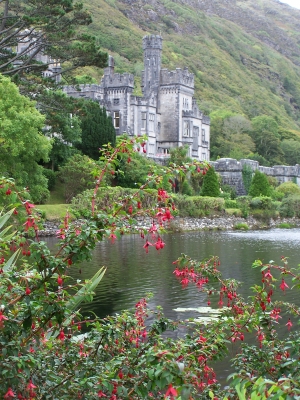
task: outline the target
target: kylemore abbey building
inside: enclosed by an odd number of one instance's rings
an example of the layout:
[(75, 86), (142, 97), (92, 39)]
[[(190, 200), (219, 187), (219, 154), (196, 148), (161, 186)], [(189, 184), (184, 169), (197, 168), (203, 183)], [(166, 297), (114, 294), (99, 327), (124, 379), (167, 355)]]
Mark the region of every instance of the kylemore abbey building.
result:
[(194, 75), (188, 72), (188, 69), (176, 68), (175, 72), (161, 68), (162, 37), (157, 35), (143, 37), (144, 65), (144, 70), (142, 74), (142, 97), (133, 95), (134, 85), (134, 76), (128, 73), (120, 74), (114, 72), (114, 59), (109, 56), (109, 65), (105, 70), (100, 84), (79, 85), (79, 87), (65, 86), (64, 90), (69, 96), (89, 98), (98, 101), (100, 105), (105, 107), (113, 120), (117, 135), (126, 133), (130, 136), (146, 135), (148, 139), (146, 148), (148, 157), (156, 159), (162, 158), (168, 155), (171, 148), (188, 145), (190, 158), (209, 161), (210, 135), (210, 119), (200, 111), (194, 98)]

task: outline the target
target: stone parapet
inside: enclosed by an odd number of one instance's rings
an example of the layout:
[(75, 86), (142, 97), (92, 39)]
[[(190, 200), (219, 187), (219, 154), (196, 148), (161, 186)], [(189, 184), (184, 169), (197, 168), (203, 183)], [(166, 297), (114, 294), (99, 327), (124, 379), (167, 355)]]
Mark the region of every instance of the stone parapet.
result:
[(238, 195), (245, 195), (246, 193), (243, 182), (242, 175), (243, 166), (246, 165), (250, 167), (253, 172), (258, 169), (261, 172), (269, 176), (275, 177), (280, 183), (288, 181), (294, 181), (300, 184), (300, 167), (298, 164), (294, 166), (290, 166), (278, 165), (271, 167), (260, 166), (258, 162), (253, 160), (243, 159), (239, 161), (235, 159), (229, 158), (222, 158), (213, 162), (211, 161), (210, 163), (214, 168), (222, 177), (223, 184), (227, 184), (235, 188)]

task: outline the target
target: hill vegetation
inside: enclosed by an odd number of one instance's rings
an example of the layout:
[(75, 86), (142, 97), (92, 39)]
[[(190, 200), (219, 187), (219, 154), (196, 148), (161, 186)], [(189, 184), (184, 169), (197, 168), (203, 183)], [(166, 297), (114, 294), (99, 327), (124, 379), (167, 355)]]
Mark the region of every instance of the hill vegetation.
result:
[[(179, 1), (161, 0), (142, 1), (138, 0), (90, 0), (83, 2), (93, 15), (93, 23), (86, 28), (88, 32), (96, 36), (98, 44), (106, 51), (114, 56), (117, 72), (130, 72), (136, 75), (136, 92), (140, 93), (140, 81), (143, 62), (141, 45), (143, 36), (149, 34), (162, 34), (164, 41), (163, 46), (162, 67), (170, 69), (188, 66), (195, 76), (195, 95), (202, 110), (213, 119), (220, 117), (224, 120), (224, 112), (236, 116), (240, 116), (250, 121), (254, 118), (265, 115), (274, 119), (278, 126), (278, 140), (293, 140), (298, 142), (300, 134), (300, 44), (299, 23), (300, 11), (274, 0), (246, 0), (242, 1), (228, 0), (183, 0)], [(91, 75), (93, 79), (100, 79), (103, 71), (89, 68), (79, 70), (79, 76)], [(280, 161), (287, 164), (287, 158), (279, 154), (274, 161), (270, 158), (269, 163)], [(251, 142), (246, 153), (256, 153)], [(212, 151), (212, 157), (223, 156)], [(213, 125), (212, 131), (213, 141), (215, 132)], [(226, 156), (231, 156), (229, 151)]]

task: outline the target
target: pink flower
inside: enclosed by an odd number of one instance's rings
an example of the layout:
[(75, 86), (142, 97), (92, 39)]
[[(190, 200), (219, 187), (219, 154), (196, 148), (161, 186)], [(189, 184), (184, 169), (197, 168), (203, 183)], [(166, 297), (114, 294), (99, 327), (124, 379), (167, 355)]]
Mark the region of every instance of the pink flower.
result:
[(112, 232), (109, 236), (109, 237), (111, 240), (112, 244), (116, 241), (114, 240), (118, 237), (113, 233)]
[(147, 240), (144, 246), (142, 247), (145, 248), (146, 252), (147, 254), (149, 250), (149, 246), (153, 246), (154, 245)]
[(104, 397), (108, 397), (102, 392), (104, 391), (99, 390), (98, 395), (98, 397), (103, 398)]
[(36, 387), (32, 382), (32, 380), (30, 380), (27, 386), (27, 390), (31, 391), (31, 390), (36, 388)]
[(270, 269), (268, 269), (268, 270), (264, 275), (265, 278), (268, 279), (273, 279), (273, 277), (271, 273), (270, 274)]
[(1, 322), (8, 319), (5, 315), (4, 316), (1, 310), (0, 313), (0, 322)]
[(15, 395), (11, 388), (10, 387), (4, 396), (4, 399), (9, 399), (15, 397)]
[(290, 317), (286, 325), (288, 329), (289, 331), (290, 329), (293, 325), (290, 319)]
[(173, 384), (169, 384), (169, 386), (164, 397), (165, 399), (169, 397), (172, 400), (173, 400), (175, 396), (176, 397), (178, 396), (177, 391), (172, 385)]
[(289, 287), (286, 283), (284, 279), (282, 277), (282, 281), (280, 285), (281, 286), (279, 286), (282, 291), (285, 291), (285, 288), (289, 288)]

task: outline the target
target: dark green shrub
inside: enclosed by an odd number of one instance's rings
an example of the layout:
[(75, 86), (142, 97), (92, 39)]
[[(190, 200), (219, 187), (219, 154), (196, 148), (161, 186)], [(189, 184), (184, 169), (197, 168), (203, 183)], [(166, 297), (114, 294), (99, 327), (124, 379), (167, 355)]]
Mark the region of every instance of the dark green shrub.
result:
[(280, 216), (283, 217), (294, 217), (294, 216), (298, 218), (300, 217), (300, 195), (292, 195), (283, 199), (281, 205), (279, 209)]
[(50, 191), (54, 189), (56, 182), (56, 174), (53, 170), (45, 168), (43, 170), (43, 174), (48, 180), (48, 190), (50, 190)]
[(262, 221), (268, 222), (271, 218), (273, 219), (278, 217), (278, 211), (274, 210), (259, 209), (255, 209), (251, 211), (251, 215), (255, 218)]
[(224, 195), (225, 193), (230, 195), (230, 199), (234, 200), (237, 197), (236, 190), (235, 188), (229, 185), (225, 184), (223, 185), (221, 185), (221, 189), (223, 192)]
[(282, 192), (276, 191), (278, 190), (273, 190), (271, 194), (272, 199), (275, 201), (282, 201), (283, 197), (284, 199), (285, 194)]
[(199, 196), (190, 196), (190, 197), (178, 195), (174, 195), (173, 197), (175, 205), (179, 212), (179, 215), (183, 217), (187, 216), (194, 217), (201, 217), (201, 216), (214, 214), (216, 212), (220, 212), (224, 210), (225, 206), (224, 199), (220, 198), (216, 198)]
[(236, 200), (225, 200), (225, 208), (236, 209), (234, 208), (238, 209), (239, 208)]
[(249, 165), (245, 164), (244, 163), (242, 170), (242, 178), (245, 190), (248, 195), (251, 184), (252, 180), (253, 172), (252, 168)]
[(219, 197), (220, 195), (220, 188), (218, 176), (213, 167), (210, 167), (207, 171), (206, 175), (204, 176), (202, 189), (201, 190), (201, 196), (215, 197)]
[(256, 170), (254, 176), (253, 176), (249, 191), (249, 195), (253, 197), (268, 196), (272, 195), (271, 194), (271, 187), (265, 174), (261, 173), (260, 171)]
[(253, 209), (268, 210), (272, 210), (276, 209), (276, 205), (272, 202), (272, 198), (271, 197), (263, 196), (259, 196), (261, 197), (256, 197), (251, 200), (250, 203), (250, 207)]

